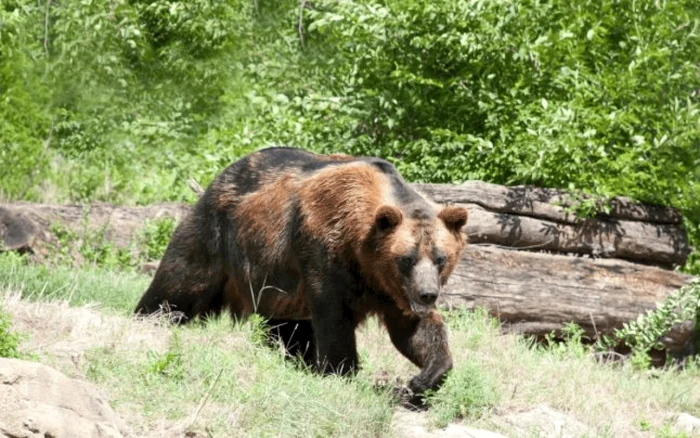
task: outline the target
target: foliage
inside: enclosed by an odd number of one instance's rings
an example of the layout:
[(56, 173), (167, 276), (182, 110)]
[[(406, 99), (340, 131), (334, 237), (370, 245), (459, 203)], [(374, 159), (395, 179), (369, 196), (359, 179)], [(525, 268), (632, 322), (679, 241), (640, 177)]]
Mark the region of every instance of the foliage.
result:
[[(637, 368), (648, 368), (650, 364), (648, 353), (654, 349), (664, 349), (661, 341), (662, 337), (671, 330), (674, 325), (689, 321), (694, 321), (696, 332), (700, 330), (700, 281), (696, 280), (694, 282), (679, 289), (671, 294), (662, 302), (658, 304), (656, 309), (648, 311), (644, 314), (638, 316), (636, 320), (624, 324), (621, 329), (616, 329), (612, 335), (602, 339), (598, 346), (604, 348), (622, 342), (632, 348), (632, 358)], [(695, 342), (700, 341), (699, 331), (695, 336)]]
[(699, 47), (696, 33), (682, 25), (692, 25), (696, 7), (685, 1), (659, 7), (650, 1), (639, 4), (609, 1), (588, 3), (487, 1), (471, 2), (422, 2), (401, 0), (385, 2), (320, 2), (309, 14), (314, 21), (309, 26), (319, 45), (332, 46), (335, 69), (346, 87), (347, 104), (365, 112), (369, 126), (359, 128), (381, 155), (393, 156), (409, 178), (447, 182), (474, 178), (555, 186), (595, 189), (652, 196), (651, 189), (662, 189), (660, 194), (671, 194), (676, 189), (667, 187), (669, 176), (696, 175), (693, 141), (698, 139), (697, 108), (693, 93), (698, 82), (697, 67), (692, 60)]
[(141, 246), (143, 249), (144, 257), (148, 260), (159, 260), (164, 254), (171, 237), (175, 230), (177, 223), (175, 218), (167, 217), (147, 222), (141, 234)]
[(11, 330), (11, 320), (9, 315), (3, 311), (2, 307), (0, 307), (0, 358), (22, 358), (23, 354), (19, 351), (20, 335)]
[(495, 405), (498, 401), (499, 397), (490, 375), (485, 372), (483, 366), (474, 360), (469, 360), (458, 365), (448, 376), (442, 387), (437, 391), (428, 395), (427, 400), (431, 407), (430, 412), (432, 417), (439, 427), (444, 427), (449, 423), (457, 418), (474, 419), (483, 415), (487, 409)]
[[(469, 179), (564, 188), (604, 199), (622, 194), (644, 201), (680, 207), (694, 247), (700, 245), (700, 129), (698, 103), (700, 76), (696, 59), (700, 49), (697, 1), (686, 0), (672, 2), (609, 0), (593, 2), (481, 0), (471, 2), (402, 0), (341, 2), (320, 0), (309, 3), (293, 1), (113, 0), (108, 5), (92, 0), (43, 1), (7, 0), (0, 5), (0, 158), (4, 165), (0, 178), (0, 191), (12, 199), (144, 203), (167, 200), (195, 200), (185, 181), (191, 177), (204, 184), (233, 159), (269, 144), (289, 144), (314, 150), (383, 156), (394, 162), (410, 181), (457, 182)], [(697, 252), (685, 268), (693, 273), (700, 269)], [(587, 212), (598, 205), (592, 201), (581, 207)]]

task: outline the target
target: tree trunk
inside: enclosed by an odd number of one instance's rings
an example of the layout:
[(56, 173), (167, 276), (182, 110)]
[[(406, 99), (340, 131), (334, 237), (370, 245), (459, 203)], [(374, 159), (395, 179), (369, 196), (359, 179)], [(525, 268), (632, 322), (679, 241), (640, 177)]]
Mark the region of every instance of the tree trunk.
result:
[(691, 251), (685, 232), (680, 224), (681, 218), (679, 212), (673, 208), (636, 204), (625, 198), (614, 198), (611, 202), (611, 214), (587, 219), (579, 218), (565, 208), (573, 202), (564, 192), (552, 189), (543, 189), (532, 187), (508, 187), (476, 181), (472, 181), (459, 185), (431, 184), (417, 184), (413, 186), (438, 202), (464, 204), (469, 210), (470, 216), (467, 227), (471, 243), (490, 243), (511, 247), (540, 251), (593, 255), (597, 257), (618, 258), (668, 268), (684, 264)]
[[(594, 259), (586, 257), (568, 257), (559, 255), (507, 250), (490, 247), (471, 245), (449, 281), (441, 301), (446, 307), (483, 307), (507, 325), (509, 330), (535, 335), (542, 335), (561, 328), (564, 323), (574, 322), (583, 327), (591, 338), (607, 333), (653, 308), (669, 294), (690, 281), (692, 277), (673, 271), (612, 259)], [(679, 348), (689, 339), (692, 327), (685, 325), (664, 341), (672, 347)]]

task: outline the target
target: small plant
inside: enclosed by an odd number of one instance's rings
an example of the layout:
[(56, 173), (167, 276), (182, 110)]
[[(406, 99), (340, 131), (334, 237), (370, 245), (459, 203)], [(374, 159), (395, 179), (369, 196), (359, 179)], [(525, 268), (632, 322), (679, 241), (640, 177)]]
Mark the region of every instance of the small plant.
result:
[(177, 224), (174, 218), (169, 217), (147, 222), (141, 234), (141, 243), (143, 254), (147, 260), (156, 260), (162, 258)]
[(258, 314), (252, 314), (246, 321), (245, 325), (249, 340), (253, 345), (260, 346), (266, 345), (268, 340), (269, 328), (267, 324), (267, 320), (262, 316)]
[(571, 322), (564, 325), (561, 329), (559, 334), (551, 332), (545, 336), (545, 344), (547, 349), (563, 357), (567, 356), (582, 357), (590, 350), (583, 342), (585, 334), (585, 330), (575, 323)]
[(679, 431), (675, 430), (673, 426), (667, 422), (660, 428), (655, 431), (654, 436), (657, 438), (690, 438), (689, 434), (683, 431)]
[(651, 369), (652, 363), (651, 358), (648, 350), (640, 349), (633, 349), (630, 356), (630, 363), (632, 368), (638, 371), (643, 371)]
[(0, 308), (0, 357), (9, 358), (19, 358), (23, 357), (18, 348), (20, 343), (20, 335), (11, 330), (11, 323), (10, 316)]
[(699, 337), (697, 332), (700, 328), (700, 281), (696, 280), (691, 283), (670, 294), (663, 302), (658, 304), (656, 309), (648, 311), (640, 316), (634, 321), (624, 324), (622, 328), (615, 330), (611, 336), (604, 337), (598, 344), (599, 348), (606, 349), (621, 342), (632, 348), (632, 357), (635, 368), (648, 368), (651, 363), (648, 356), (650, 351), (664, 348), (661, 342), (662, 336), (672, 329), (674, 325), (691, 320), (695, 321), (695, 343)]
[(184, 362), (182, 356), (182, 340), (178, 330), (173, 331), (168, 350), (163, 354), (152, 351), (147, 352), (148, 361), (147, 376), (152, 375), (170, 378), (178, 381), (183, 379), (185, 373)]
[(50, 233), (55, 236), (55, 242), (50, 247), (51, 257), (55, 262), (64, 264), (69, 263), (73, 260), (73, 258), (70, 252), (72, 246), (78, 239), (77, 233), (74, 231), (67, 228), (62, 224), (58, 222), (50, 224), (49, 229)]
[(580, 190), (576, 190), (572, 184), (569, 188), (569, 197), (563, 206), (565, 211), (575, 214), (579, 218), (594, 218), (600, 214), (610, 214), (612, 209), (611, 198), (603, 195), (586, 193)]
[(437, 391), (427, 393), (426, 397), (431, 408), (430, 412), (435, 422), (439, 427), (443, 427), (455, 419), (459, 418), (472, 419), (478, 418), (484, 414), (488, 408), (496, 404), (499, 398), (495, 385), (490, 376), (484, 372), (483, 366), (473, 360), (469, 360), (452, 370), (441, 388)]
[(109, 268), (128, 268), (136, 265), (136, 261), (129, 249), (116, 246), (108, 237), (106, 225), (96, 230), (89, 230), (85, 221), (81, 233), (67, 227), (60, 223), (53, 223), (48, 230), (55, 236), (56, 241), (50, 248), (52, 258), (55, 263), (71, 266), (82, 263)]

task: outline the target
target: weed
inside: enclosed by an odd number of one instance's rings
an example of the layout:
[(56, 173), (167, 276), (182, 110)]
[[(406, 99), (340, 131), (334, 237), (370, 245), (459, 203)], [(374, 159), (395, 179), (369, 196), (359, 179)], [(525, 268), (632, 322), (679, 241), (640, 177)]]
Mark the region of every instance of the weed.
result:
[(673, 425), (667, 422), (660, 428), (656, 429), (654, 434), (655, 438), (692, 438), (686, 432), (674, 430)]
[(184, 378), (185, 370), (182, 354), (182, 342), (180, 333), (176, 328), (172, 333), (168, 350), (164, 353), (160, 353), (153, 351), (149, 351), (147, 355), (148, 361), (148, 365), (146, 369), (146, 378), (152, 375), (176, 380), (180, 381)]
[(635, 320), (624, 324), (621, 329), (616, 329), (611, 336), (606, 336), (597, 343), (597, 347), (601, 349), (609, 348), (620, 342), (632, 348), (632, 357), (636, 368), (645, 369), (650, 366), (649, 352), (654, 349), (662, 349), (661, 339), (674, 325), (688, 321), (694, 321), (695, 325), (694, 332), (695, 342), (699, 342), (698, 330), (700, 330), (700, 280), (696, 279), (691, 283), (670, 294), (664, 301), (658, 304), (656, 309), (647, 311)]
[(559, 334), (551, 332), (545, 336), (544, 347), (549, 351), (562, 357), (574, 357), (581, 358), (590, 352), (590, 348), (586, 346), (583, 342), (585, 335), (585, 330), (575, 323), (571, 322), (564, 325), (561, 329)]
[(459, 418), (470, 419), (476, 419), (483, 415), (487, 410), (498, 402), (499, 398), (493, 378), (488, 373), (481, 364), (473, 360), (467, 360), (451, 371), (443, 385), (439, 390), (428, 394), (426, 398), (431, 406), (430, 415), (438, 426), (443, 427), (452, 421)]
[(20, 335), (11, 330), (11, 320), (9, 315), (3, 311), (2, 307), (0, 307), (0, 357), (11, 358), (22, 358), (23, 354), (19, 351)]
[(95, 229), (88, 226), (88, 217), (84, 216), (79, 232), (60, 223), (54, 223), (50, 225), (49, 230), (54, 236), (54, 241), (48, 245), (49, 251), (49, 258), (54, 265), (77, 266), (86, 265), (110, 269), (131, 270), (139, 266), (144, 262), (160, 259), (164, 253), (177, 224), (176, 219), (169, 217), (148, 221), (135, 239), (129, 244), (123, 247), (115, 244), (109, 235), (109, 230), (107, 225)]
[(121, 248), (114, 244), (108, 235), (108, 230), (106, 225), (95, 230), (89, 229), (85, 218), (82, 231), (78, 232), (59, 223), (53, 223), (48, 229), (55, 237), (55, 242), (49, 245), (50, 257), (53, 263), (69, 266), (75, 266), (86, 264), (92, 266), (116, 269), (132, 268), (137, 265), (138, 260), (129, 248)]
[(166, 217), (152, 221), (148, 221), (141, 232), (140, 239), (141, 252), (146, 260), (156, 260), (162, 258), (177, 224), (176, 220), (170, 217)]

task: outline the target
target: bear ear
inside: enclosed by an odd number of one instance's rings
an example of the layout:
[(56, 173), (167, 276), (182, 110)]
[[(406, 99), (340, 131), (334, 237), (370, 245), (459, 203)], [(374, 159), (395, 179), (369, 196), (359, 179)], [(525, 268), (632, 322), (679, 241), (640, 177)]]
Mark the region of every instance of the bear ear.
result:
[(462, 228), (467, 222), (468, 214), (467, 210), (463, 207), (449, 206), (442, 209), (438, 215), (439, 218), (443, 220), (443, 221), (449, 230), (459, 232)]
[(403, 216), (401, 210), (394, 206), (387, 205), (383, 205), (375, 212), (375, 226), (378, 231), (388, 231), (392, 230), (402, 222)]

